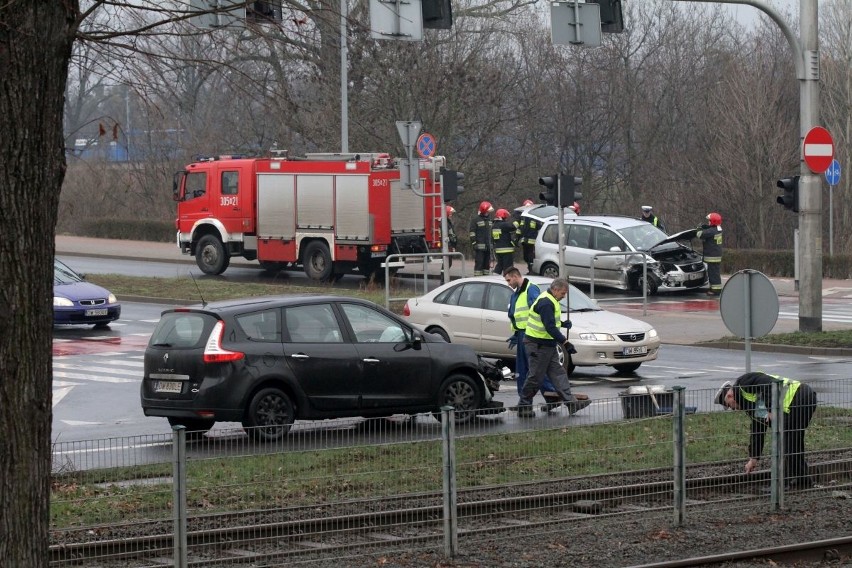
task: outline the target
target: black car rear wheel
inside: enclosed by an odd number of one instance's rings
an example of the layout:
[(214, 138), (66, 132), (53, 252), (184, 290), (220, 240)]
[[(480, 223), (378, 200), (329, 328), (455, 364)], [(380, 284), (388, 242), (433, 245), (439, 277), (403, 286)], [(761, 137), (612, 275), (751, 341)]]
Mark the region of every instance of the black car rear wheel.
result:
[[(455, 374), (446, 379), (439, 390), (439, 397), (438, 404), (439, 408), (445, 406), (452, 406), (455, 411), (455, 422), (459, 424), (467, 422), (472, 419), (475, 410), (479, 408), (480, 404), (480, 394), (475, 383), (470, 377), (460, 374)], [(436, 415), (440, 418), (440, 412)]]
[(249, 405), (247, 413), (242, 423), (247, 430), (250, 436), (259, 441), (265, 442), (276, 441), (286, 436), (295, 420), (295, 407), (287, 394), (276, 388), (266, 388), (261, 390), (254, 396)]

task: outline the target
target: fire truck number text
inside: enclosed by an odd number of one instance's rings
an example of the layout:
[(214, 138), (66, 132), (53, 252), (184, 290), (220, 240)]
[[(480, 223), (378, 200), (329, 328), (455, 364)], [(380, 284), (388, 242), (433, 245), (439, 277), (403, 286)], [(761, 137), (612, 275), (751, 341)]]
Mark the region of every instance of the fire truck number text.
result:
[(234, 207), (238, 206), (238, 196), (220, 196), (220, 206), (234, 206)]
[(372, 181), (373, 188), (374, 187), (387, 187), (389, 184), (389, 179), (375, 178)]

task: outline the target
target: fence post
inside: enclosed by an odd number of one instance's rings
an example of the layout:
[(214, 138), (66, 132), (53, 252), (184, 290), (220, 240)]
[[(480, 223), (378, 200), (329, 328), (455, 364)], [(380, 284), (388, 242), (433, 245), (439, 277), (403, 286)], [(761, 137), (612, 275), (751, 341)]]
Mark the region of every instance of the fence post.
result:
[(685, 513), (686, 444), (685, 437), (685, 386), (674, 386), (673, 391), (673, 491), (674, 525), (679, 527), (683, 524)]
[(455, 448), (454, 437), (455, 415), (453, 406), (441, 406), (443, 469), (443, 508), (444, 548), (445, 554), (450, 557), (455, 557), (458, 551), (457, 502), (455, 468)]
[(175, 425), (173, 430), (173, 508), (174, 528), (173, 532), (174, 564), (175, 568), (187, 568), (188, 564), (187, 555), (187, 523), (186, 500), (186, 428), (182, 425)]
[(772, 440), (771, 451), (771, 481), (770, 485), (771, 497), (770, 506), (771, 510), (777, 511), (784, 507), (784, 461), (783, 398), (785, 390), (782, 390), (783, 382), (774, 380), (772, 384), (771, 407), (771, 436)]

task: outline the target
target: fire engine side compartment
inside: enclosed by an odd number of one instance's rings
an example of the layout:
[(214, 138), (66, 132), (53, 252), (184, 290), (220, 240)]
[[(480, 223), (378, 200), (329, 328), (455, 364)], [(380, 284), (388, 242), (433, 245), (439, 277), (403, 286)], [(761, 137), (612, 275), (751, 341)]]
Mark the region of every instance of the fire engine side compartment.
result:
[(295, 196), (295, 176), (290, 174), (257, 174), (257, 252), (259, 261), (268, 261), (295, 262), (297, 253), (295, 235), (296, 235)]

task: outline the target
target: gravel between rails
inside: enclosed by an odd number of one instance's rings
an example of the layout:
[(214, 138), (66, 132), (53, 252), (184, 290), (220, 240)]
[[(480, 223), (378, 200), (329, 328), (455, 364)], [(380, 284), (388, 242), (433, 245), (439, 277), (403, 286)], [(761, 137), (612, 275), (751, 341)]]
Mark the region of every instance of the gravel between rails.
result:
[[(463, 536), (459, 539), (461, 554), (451, 560), (439, 553), (419, 552), (346, 559), (344, 565), (356, 568), (376, 567), (393, 568), (431, 567), (438, 568), (526, 568), (555, 566), (621, 568), (652, 563), (848, 536), (852, 535), (852, 491), (827, 489), (787, 494), (784, 509), (779, 512), (770, 512), (768, 499), (743, 501), (741, 505), (726, 502), (715, 509), (705, 506), (688, 509), (683, 527), (674, 527), (671, 515), (638, 516), (632, 519), (602, 518), (570, 525), (563, 532), (531, 533), (520, 527), (514, 538), (501, 537), (485, 542), (465, 542)], [(833, 566), (852, 567), (852, 557), (813, 563), (796, 563), (800, 567)], [(727, 563), (741, 568), (776, 566), (768, 561)], [(340, 568), (343, 564), (338, 561), (310, 565)]]

